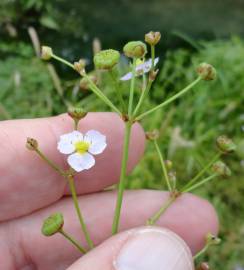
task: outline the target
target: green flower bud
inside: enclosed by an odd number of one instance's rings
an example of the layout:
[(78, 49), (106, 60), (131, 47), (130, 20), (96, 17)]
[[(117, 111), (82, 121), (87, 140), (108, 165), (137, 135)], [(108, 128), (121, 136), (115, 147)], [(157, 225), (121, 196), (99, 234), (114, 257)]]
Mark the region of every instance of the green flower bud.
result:
[(223, 136), (219, 136), (216, 141), (217, 147), (218, 145), (219, 150), (225, 153), (230, 153), (235, 151), (236, 150), (236, 146), (234, 142), (229, 138), (225, 135), (221, 135)]
[(231, 171), (227, 165), (221, 161), (218, 161), (214, 163), (212, 167), (213, 172), (214, 172), (221, 176), (226, 177), (230, 177), (231, 175)]
[(80, 72), (84, 71), (84, 69), (86, 65), (86, 61), (84, 59), (80, 59), (78, 62), (74, 62), (74, 68), (77, 72), (82, 73)]
[(155, 129), (155, 130), (148, 132), (146, 132), (146, 139), (151, 140), (155, 140), (159, 138), (159, 131)]
[(219, 245), (221, 243), (221, 239), (214, 235), (210, 233), (208, 233), (206, 237), (206, 243), (209, 245)]
[(196, 70), (198, 74), (202, 79), (207, 81), (212, 80), (214, 80), (216, 78), (217, 74), (216, 70), (212, 65), (205, 63), (201, 63), (197, 68), (197, 70)]
[(147, 53), (147, 49), (146, 44), (140, 41), (131, 41), (126, 44), (123, 49), (124, 53), (127, 57), (134, 58), (142, 58)]
[[(83, 77), (80, 81), (80, 88), (83, 90), (87, 90), (89, 89), (89, 85), (90, 83), (86, 77)], [(94, 75), (88, 75), (89, 79), (95, 84), (97, 84), (97, 77)]]
[(32, 151), (36, 150), (37, 148), (38, 150), (38, 144), (37, 140), (36, 140), (32, 138), (29, 138), (28, 136), (26, 143), (27, 150), (28, 149)]
[(44, 221), (42, 228), (42, 234), (46, 236), (51, 236), (55, 234), (61, 230), (63, 226), (64, 223), (63, 216), (61, 213), (56, 213), (50, 216), (45, 220)]
[(159, 42), (161, 38), (161, 34), (160, 32), (156, 32), (150, 31), (149, 33), (145, 34), (145, 42), (146, 42), (150, 45), (154, 46)]
[(171, 170), (173, 166), (173, 162), (170, 160), (165, 160), (164, 162), (167, 169), (170, 170)]
[(103, 50), (95, 54), (93, 61), (94, 60), (95, 67), (98, 69), (107, 70), (111, 69), (119, 62), (120, 54), (118, 51), (111, 49), (107, 49), (109, 50)]
[(51, 47), (46, 46), (42, 46), (41, 51), (41, 58), (44, 60), (50, 60), (52, 58), (53, 52)]
[(68, 109), (68, 115), (72, 118), (77, 121), (78, 119), (78, 121), (83, 118), (87, 115), (87, 112), (81, 108), (76, 107), (72, 107)]

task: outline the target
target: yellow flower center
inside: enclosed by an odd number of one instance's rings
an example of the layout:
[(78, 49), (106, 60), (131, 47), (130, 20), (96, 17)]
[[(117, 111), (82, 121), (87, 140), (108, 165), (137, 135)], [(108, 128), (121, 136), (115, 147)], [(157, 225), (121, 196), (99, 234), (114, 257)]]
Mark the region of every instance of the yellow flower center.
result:
[(82, 141), (77, 141), (79, 142), (75, 142), (74, 145), (76, 152), (80, 153), (78, 154), (83, 154), (87, 152), (89, 148), (90, 144), (88, 142)]

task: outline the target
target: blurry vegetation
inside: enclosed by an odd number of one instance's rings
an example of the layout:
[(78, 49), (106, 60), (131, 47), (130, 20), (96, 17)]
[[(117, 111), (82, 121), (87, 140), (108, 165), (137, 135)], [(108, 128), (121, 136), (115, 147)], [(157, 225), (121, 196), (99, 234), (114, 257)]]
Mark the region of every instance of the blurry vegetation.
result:
[[(160, 7), (161, 0), (153, 0), (149, 6), (147, 1), (134, 1), (124, 0), (119, 3), (120, 7), (113, 1), (108, 1), (106, 10), (103, 7), (104, 3), (92, 0), (81, 5), (80, 1), (10, 0), (1, 0), (0, 7), (0, 119), (25, 118), (54, 115), (66, 111), (67, 102), (78, 105), (82, 105), (89, 110), (107, 110), (106, 106), (90, 93), (79, 89), (79, 80), (75, 74), (64, 66), (54, 63), (60, 77), (55, 76), (55, 69), (37, 58), (27, 31), (29, 26), (35, 26), (42, 41), (53, 46), (53, 49), (72, 62), (82, 56), (92, 60), (91, 40), (96, 36), (101, 37), (106, 48), (111, 43), (119, 50), (128, 39), (142, 38), (145, 31), (152, 29), (166, 31), (177, 29), (173, 38), (160, 42), (164, 45), (157, 50), (160, 59), (161, 71), (151, 92), (149, 101), (144, 105), (148, 108), (179, 91), (195, 78), (195, 66), (201, 62), (208, 62), (214, 65), (218, 71), (218, 81), (207, 83), (201, 83), (189, 94), (165, 109), (156, 113), (142, 123), (145, 130), (160, 129), (161, 135), (161, 147), (167, 157), (173, 160), (179, 186), (186, 181), (215, 154), (215, 138), (221, 134), (228, 134), (239, 146), (238, 154), (228, 157), (226, 161), (233, 170), (233, 177), (228, 180), (219, 180), (198, 191), (199, 195), (211, 199), (220, 214), (222, 245), (209, 252), (209, 259), (213, 269), (234, 269), (238, 265), (244, 266), (243, 254), (244, 250), (244, 186), (243, 182), (244, 158), (244, 40), (237, 37), (196, 43), (187, 35), (181, 34), (185, 32), (207, 38), (214, 36), (225, 37), (231, 32), (243, 34), (244, 17), (240, 15), (244, 6), (243, 1), (173, 1), (164, 1), (164, 6)], [(148, 144), (146, 154), (128, 181), (128, 188), (150, 188), (163, 189), (162, 172), (152, 144)], [(100, 73), (100, 84), (108, 96), (114, 96), (113, 81), (107, 73)], [(127, 71), (126, 62), (124, 58), (116, 71), (119, 77)], [(128, 84), (124, 81), (121, 85), (125, 99), (128, 94)], [(175, 42), (171, 49), (165, 50), (167, 41), (167, 46)], [(128, 20), (123, 18), (124, 14), (128, 14)], [(179, 13), (183, 16), (171, 16)]]

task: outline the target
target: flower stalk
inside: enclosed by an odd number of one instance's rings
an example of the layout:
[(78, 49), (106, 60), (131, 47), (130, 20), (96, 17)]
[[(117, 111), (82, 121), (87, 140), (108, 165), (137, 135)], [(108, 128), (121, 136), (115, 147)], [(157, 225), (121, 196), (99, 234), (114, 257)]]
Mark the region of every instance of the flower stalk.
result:
[(160, 161), (161, 166), (163, 171), (164, 177), (166, 181), (167, 187), (170, 192), (172, 191), (172, 187), (169, 179), (167, 169), (165, 165), (165, 160), (164, 160), (162, 152), (160, 150), (157, 140), (154, 140), (154, 145), (158, 154)]
[(87, 242), (90, 249), (92, 249), (94, 246), (93, 241), (92, 241), (82, 215), (81, 212), (78, 201), (76, 189), (75, 190), (74, 177), (71, 175), (67, 177), (67, 178), (69, 185), (70, 190), (72, 195), (72, 197), (77, 214), (81, 227), (82, 230), (85, 236), (85, 238)]
[(82, 253), (84, 254), (87, 253), (87, 252), (84, 247), (83, 247), (71, 236), (62, 229), (60, 229), (59, 232), (61, 234), (70, 242)]
[(203, 79), (200, 77), (198, 77), (198, 78), (186, 87), (176, 94), (160, 104), (149, 110), (136, 117), (137, 122), (138, 121), (141, 120), (145, 117), (154, 112), (164, 107), (180, 97), (185, 94), (197, 84)]

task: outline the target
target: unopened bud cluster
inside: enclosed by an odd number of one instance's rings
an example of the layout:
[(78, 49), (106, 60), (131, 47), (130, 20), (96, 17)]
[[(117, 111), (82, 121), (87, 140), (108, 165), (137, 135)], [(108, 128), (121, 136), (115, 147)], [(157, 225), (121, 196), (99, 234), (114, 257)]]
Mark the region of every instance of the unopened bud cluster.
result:
[(76, 121), (78, 121), (83, 118), (87, 115), (87, 112), (82, 108), (74, 107), (72, 107), (68, 109), (68, 115), (73, 119)]
[(159, 42), (161, 38), (161, 33), (159, 32), (155, 32), (151, 31), (145, 35), (145, 42), (149, 44), (150, 45), (155, 46)]
[(36, 140), (33, 138), (27, 138), (26, 145), (27, 149), (31, 150), (32, 151), (36, 150), (37, 148), (38, 150), (38, 144), (37, 140)]
[(41, 51), (41, 58), (44, 60), (50, 60), (52, 58), (53, 52), (51, 47), (46, 46), (42, 46)]
[(207, 81), (214, 80), (216, 78), (217, 74), (216, 69), (211, 65), (207, 63), (201, 63), (197, 68), (197, 70), (196, 70), (198, 74), (202, 79)]
[(220, 151), (222, 151), (224, 153), (230, 153), (235, 151), (236, 150), (236, 146), (234, 142), (231, 139), (224, 135), (217, 137), (216, 143)]

